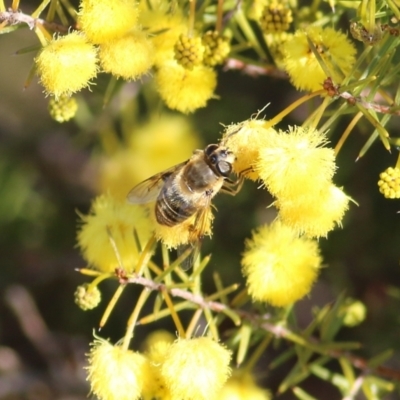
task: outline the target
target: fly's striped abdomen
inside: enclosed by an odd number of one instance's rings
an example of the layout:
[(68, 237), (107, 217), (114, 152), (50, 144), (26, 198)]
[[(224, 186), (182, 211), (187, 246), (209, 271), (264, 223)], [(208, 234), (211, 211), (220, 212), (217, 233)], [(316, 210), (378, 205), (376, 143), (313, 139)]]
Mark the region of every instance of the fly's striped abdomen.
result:
[(177, 189), (173, 184), (161, 191), (156, 203), (155, 208), (156, 219), (159, 224), (169, 226), (174, 226), (184, 221), (193, 215), (197, 210), (196, 206), (190, 201), (188, 197), (184, 197)]

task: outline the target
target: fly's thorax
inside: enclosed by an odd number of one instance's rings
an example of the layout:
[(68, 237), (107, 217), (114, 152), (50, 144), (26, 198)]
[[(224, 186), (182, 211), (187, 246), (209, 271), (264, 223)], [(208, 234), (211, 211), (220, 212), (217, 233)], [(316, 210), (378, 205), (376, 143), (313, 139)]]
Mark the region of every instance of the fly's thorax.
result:
[[(193, 193), (200, 192), (204, 192), (211, 189), (221, 181), (222, 185), (223, 179), (221, 176), (217, 175), (215, 171), (207, 164), (203, 157), (192, 160), (187, 164), (182, 172), (182, 183), (186, 185), (188, 190)], [(185, 191), (185, 186), (181, 189)]]

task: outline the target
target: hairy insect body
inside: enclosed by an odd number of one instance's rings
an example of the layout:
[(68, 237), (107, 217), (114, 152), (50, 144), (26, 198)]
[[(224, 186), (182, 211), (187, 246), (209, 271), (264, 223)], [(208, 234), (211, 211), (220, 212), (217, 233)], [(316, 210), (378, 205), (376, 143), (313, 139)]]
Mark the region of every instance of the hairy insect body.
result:
[(226, 147), (215, 144), (210, 144), (203, 150), (196, 150), (190, 159), (167, 170), (153, 176), (142, 182), (131, 190), (128, 195), (128, 201), (138, 204), (143, 203), (155, 202), (155, 215), (157, 222), (161, 225), (172, 227), (182, 223), (191, 217), (195, 216), (191, 230), (190, 242), (199, 241), (207, 227), (208, 218), (210, 211), (212, 198), (221, 190), (234, 195), (232, 183), (229, 179), (235, 157)]
[(203, 159), (197, 159), (198, 155), (195, 160), (189, 160), (187, 164), (180, 170), (168, 177), (157, 199), (155, 210), (157, 222), (163, 225), (169, 226), (173, 226), (183, 222), (194, 214), (200, 209), (207, 207), (210, 201), (221, 188), (223, 184), (224, 178), (216, 174)]

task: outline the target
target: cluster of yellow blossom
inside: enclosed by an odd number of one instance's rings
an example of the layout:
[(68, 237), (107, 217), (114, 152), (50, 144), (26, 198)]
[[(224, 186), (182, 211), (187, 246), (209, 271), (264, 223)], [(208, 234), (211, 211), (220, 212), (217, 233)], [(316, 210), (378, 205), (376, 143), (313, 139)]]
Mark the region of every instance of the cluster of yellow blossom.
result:
[(310, 237), (325, 237), (335, 226), (340, 224), (345, 212), (348, 207), (349, 197), (333, 184), (332, 179), (336, 168), (334, 150), (324, 146), (327, 142), (326, 136), (313, 128), (294, 127), (285, 132), (276, 130), (269, 126), (268, 121), (250, 120), (228, 127), (224, 135), (223, 143), (233, 151), (237, 158), (234, 165), (235, 172), (253, 180), (261, 180), (265, 186), (276, 199), (274, 205), (278, 208), (280, 219), (298, 234), (304, 234)]
[(295, 231), (278, 220), (269, 225), (265, 225), (253, 232), (252, 238), (246, 241), (246, 248), (242, 260), (243, 272), (247, 279), (248, 291), (254, 300), (270, 303), (275, 306), (284, 306), (293, 303), (308, 294), (319, 273), (322, 260), (320, 255), (317, 241), (301, 236), (296, 235)]
[(79, 246), (83, 256), (90, 266), (97, 270), (104, 272), (114, 272), (117, 267), (119, 267), (118, 258), (112, 243), (113, 240), (118, 250), (123, 269), (128, 273), (134, 270), (139, 259), (140, 253), (135, 239), (134, 230), (136, 230), (142, 249), (151, 237), (153, 229), (149, 221), (147, 210), (138, 205), (133, 205), (129, 204), (125, 201), (121, 201), (108, 194), (97, 197), (94, 201), (89, 214), (85, 216), (81, 216), (82, 222), (77, 237)]
[(282, 51), (284, 55), (282, 62), (283, 67), (289, 75), (291, 80), (295, 87), (301, 90), (309, 90), (313, 91), (322, 89), (322, 85), (326, 78), (330, 77), (337, 84), (342, 82), (344, 78), (351, 70), (355, 62), (356, 48), (348, 39), (346, 35), (330, 27), (325, 28), (318, 26), (311, 26), (304, 30), (298, 30), (289, 40), (285, 40), (282, 45)]
[(135, 80), (147, 73), (154, 67), (156, 87), (161, 97), (170, 108), (188, 113), (205, 106), (207, 102), (213, 95), (217, 82), (217, 78), (214, 66), (223, 62), (230, 50), (229, 39), (214, 31), (205, 32), (203, 41), (202, 36), (189, 35), (189, 22), (180, 9), (166, 9), (166, 3), (160, 3), (158, 7), (147, 7), (143, 1), (139, 4), (133, 1), (123, 0), (81, 0), (79, 10), (78, 25), (79, 31), (73, 31), (64, 36), (56, 36), (43, 48), (35, 59), (38, 74), (46, 92), (57, 98), (64, 95), (68, 96), (88, 86), (100, 70), (126, 80)]
[(276, 306), (284, 306), (297, 301), (308, 293), (318, 274), (322, 262), (317, 243), (313, 238), (324, 237), (341, 222), (350, 200), (341, 189), (335, 186), (332, 181), (335, 170), (335, 155), (333, 149), (326, 147), (327, 138), (317, 130), (312, 128), (293, 127), (286, 132), (274, 130), (267, 121), (257, 120), (249, 120), (227, 128), (222, 141), (237, 157), (233, 167), (236, 173), (252, 180), (261, 180), (265, 186), (276, 199), (274, 203), (278, 210), (278, 218), (273, 224), (261, 228), (254, 232), (252, 239), (247, 241), (242, 260), (243, 272), (246, 277), (250, 295), (256, 300), (269, 302)]
[(153, 340), (144, 354), (124, 349), (120, 346), (115, 346), (104, 340), (95, 340), (89, 355), (88, 378), (90, 382), (92, 392), (101, 400), (133, 400), (141, 398), (147, 400), (156, 398), (169, 399), (187, 399), (210, 400), (218, 398), (218, 394), (231, 374), (230, 368), (231, 352), (224, 346), (207, 337), (188, 339), (180, 338), (173, 342), (168, 337), (155, 341)]
[(139, 8), (135, 2), (124, 0), (82, 0), (80, 6), (78, 24), (81, 31), (73, 31), (64, 36), (55, 37), (49, 44), (44, 47), (36, 58), (37, 70), (46, 92), (57, 97), (74, 93), (88, 86), (100, 70), (128, 80), (136, 79), (149, 71), (153, 64), (153, 57), (154, 53), (152, 43), (138, 24)]

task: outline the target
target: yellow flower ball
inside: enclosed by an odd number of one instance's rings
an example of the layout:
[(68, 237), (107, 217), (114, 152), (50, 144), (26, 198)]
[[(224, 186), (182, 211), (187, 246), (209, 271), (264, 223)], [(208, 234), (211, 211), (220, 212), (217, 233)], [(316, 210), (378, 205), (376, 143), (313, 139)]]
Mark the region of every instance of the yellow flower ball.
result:
[(158, 92), (169, 108), (174, 109), (186, 114), (193, 112), (199, 108), (205, 107), (208, 101), (213, 95), (217, 82), (216, 72), (212, 68), (201, 66), (195, 67), (191, 70), (187, 70), (175, 61), (171, 61), (163, 64), (157, 71), (155, 76), (155, 80)]
[[(175, 8), (174, 13), (168, 13), (168, 9), (152, 9), (144, 10), (140, 13), (139, 20), (142, 26), (150, 33), (154, 48), (155, 65), (159, 66), (163, 64), (168, 60), (172, 60), (174, 57), (174, 46), (181, 34), (187, 33), (187, 21), (183, 16), (179, 9)], [(163, 5), (167, 6), (167, 4), (159, 2), (159, 7), (164, 8)]]
[(275, 134), (277, 132), (272, 128), (266, 128), (264, 120), (251, 119), (240, 123), (228, 126), (222, 138), (222, 143), (226, 146), (235, 154), (236, 158), (233, 167), (234, 172), (238, 174), (246, 170), (245, 177), (255, 181), (261, 178), (255, 166), (256, 161), (259, 157), (260, 150), (268, 144), (270, 136)]
[(150, 353), (152, 353), (152, 349), (158, 346), (161, 342), (162, 346), (164, 342), (167, 345), (171, 344), (175, 341), (176, 337), (176, 336), (172, 334), (172, 333), (162, 329), (153, 332), (148, 335), (147, 335), (146, 339), (143, 344), (143, 348)]
[(343, 322), (344, 326), (352, 327), (356, 326), (360, 324), (365, 320), (367, 312), (367, 308), (363, 302), (356, 300), (348, 299), (344, 305), (342, 311), (344, 315)]
[(135, 31), (121, 37), (105, 42), (99, 46), (99, 58), (103, 71), (113, 74), (114, 76), (129, 80), (136, 79), (150, 70), (153, 64), (154, 54), (152, 43), (143, 31), (135, 30)]
[[(283, 49), (285, 56), (283, 63), (295, 87), (301, 90), (309, 90), (313, 91), (322, 89), (322, 85), (325, 79), (329, 76), (336, 84), (341, 83), (344, 77), (350, 72), (355, 60), (356, 50), (353, 44), (347, 39), (346, 35), (331, 28), (323, 28), (319, 26), (310, 26), (306, 31), (298, 30), (292, 39), (287, 41), (283, 45)], [(316, 50), (319, 54), (329, 72), (329, 75), (325, 73), (318, 60), (309, 45), (307, 38), (313, 43)]]
[(190, 243), (195, 245), (200, 238), (204, 236), (211, 236), (212, 232), (213, 213), (210, 207), (205, 216), (204, 225), (196, 221), (197, 214), (195, 214), (181, 223), (171, 227), (157, 223), (155, 219), (155, 213), (153, 213), (154, 217), (155, 234), (157, 239), (162, 241), (163, 244), (169, 249), (175, 249), (183, 245)]
[(47, 93), (53, 95), (57, 98), (64, 95), (68, 96), (86, 87), (90, 84), (90, 80), (96, 76), (98, 68), (97, 63), (97, 51), (95, 47), (87, 41), (87, 39), (83, 34), (76, 32), (72, 32), (65, 36), (60, 36), (56, 38), (41, 50), (35, 61), (38, 75), (41, 83), (44, 87)]
[(88, 372), (88, 380), (90, 383), (92, 392), (100, 400), (138, 400), (141, 396), (143, 385), (150, 372), (148, 362), (144, 356), (129, 350), (125, 350), (118, 346), (114, 346), (107, 341), (103, 340), (95, 340), (89, 355), (89, 366), (86, 368)]
[(238, 373), (231, 377), (224, 386), (220, 392), (218, 396), (218, 400), (269, 400), (272, 398), (270, 393), (267, 390), (263, 389), (257, 385), (252, 375), (248, 373), (242, 374)]
[(247, 281), (248, 292), (255, 301), (267, 302), (275, 306), (285, 306), (293, 303), (309, 293), (312, 285), (316, 279), (322, 262), (317, 242), (305, 237), (300, 237), (289, 227), (285, 225), (278, 220), (270, 225), (266, 225), (253, 232), (252, 238), (246, 241), (246, 247), (242, 259), (243, 272)]
[(178, 339), (174, 344), (169, 347), (166, 358), (161, 367), (161, 373), (174, 399), (201, 400), (212, 400), (218, 398), (218, 393), (227, 380), (230, 375), (230, 370), (229, 365), (231, 357), (231, 352), (220, 344), (207, 337), (202, 337), (193, 339)]
[(139, 254), (134, 235), (134, 228), (138, 235), (142, 249), (146, 245), (152, 234), (152, 226), (145, 209), (138, 205), (129, 204), (125, 201), (119, 201), (108, 195), (101, 195), (94, 200), (90, 214), (82, 217), (82, 223), (77, 236), (79, 246), (84, 257), (90, 266), (100, 271), (107, 272), (113, 272), (118, 266), (117, 257), (111, 244), (109, 234), (111, 235), (116, 245), (124, 267), (127, 272), (133, 271), (139, 259)]
[(162, 366), (167, 356), (169, 348), (175, 340), (176, 337), (167, 332), (160, 333), (159, 330), (146, 339), (146, 347), (148, 347), (146, 355), (150, 362), (151, 379), (145, 382), (142, 395), (144, 400), (163, 399), (167, 400), (172, 399), (169, 389), (161, 373)]
[(279, 215), (283, 222), (292, 228), (299, 234), (304, 234), (310, 237), (326, 237), (328, 233), (336, 227), (336, 225), (340, 226), (345, 213), (348, 210), (350, 198), (339, 188), (332, 184), (328, 184), (316, 190), (305, 194), (296, 198), (286, 199), (280, 199), (275, 203), (279, 211)]
[(293, 199), (306, 193), (316, 191), (330, 183), (336, 168), (334, 150), (331, 148), (321, 147), (327, 143), (326, 136), (322, 134), (317, 130), (310, 128), (295, 127), (290, 129), (288, 133), (281, 131), (278, 133), (269, 135), (267, 144), (259, 150), (259, 157), (256, 163), (255, 168), (266, 186), (271, 193), (279, 198)]
[(80, 27), (85, 33), (92, 43), (99, 44), (121, 37), (136, 26), (138, 17), (138, 8), (136, 2), (132, 0), (81, 0), (80, 9), (78, 22)]

